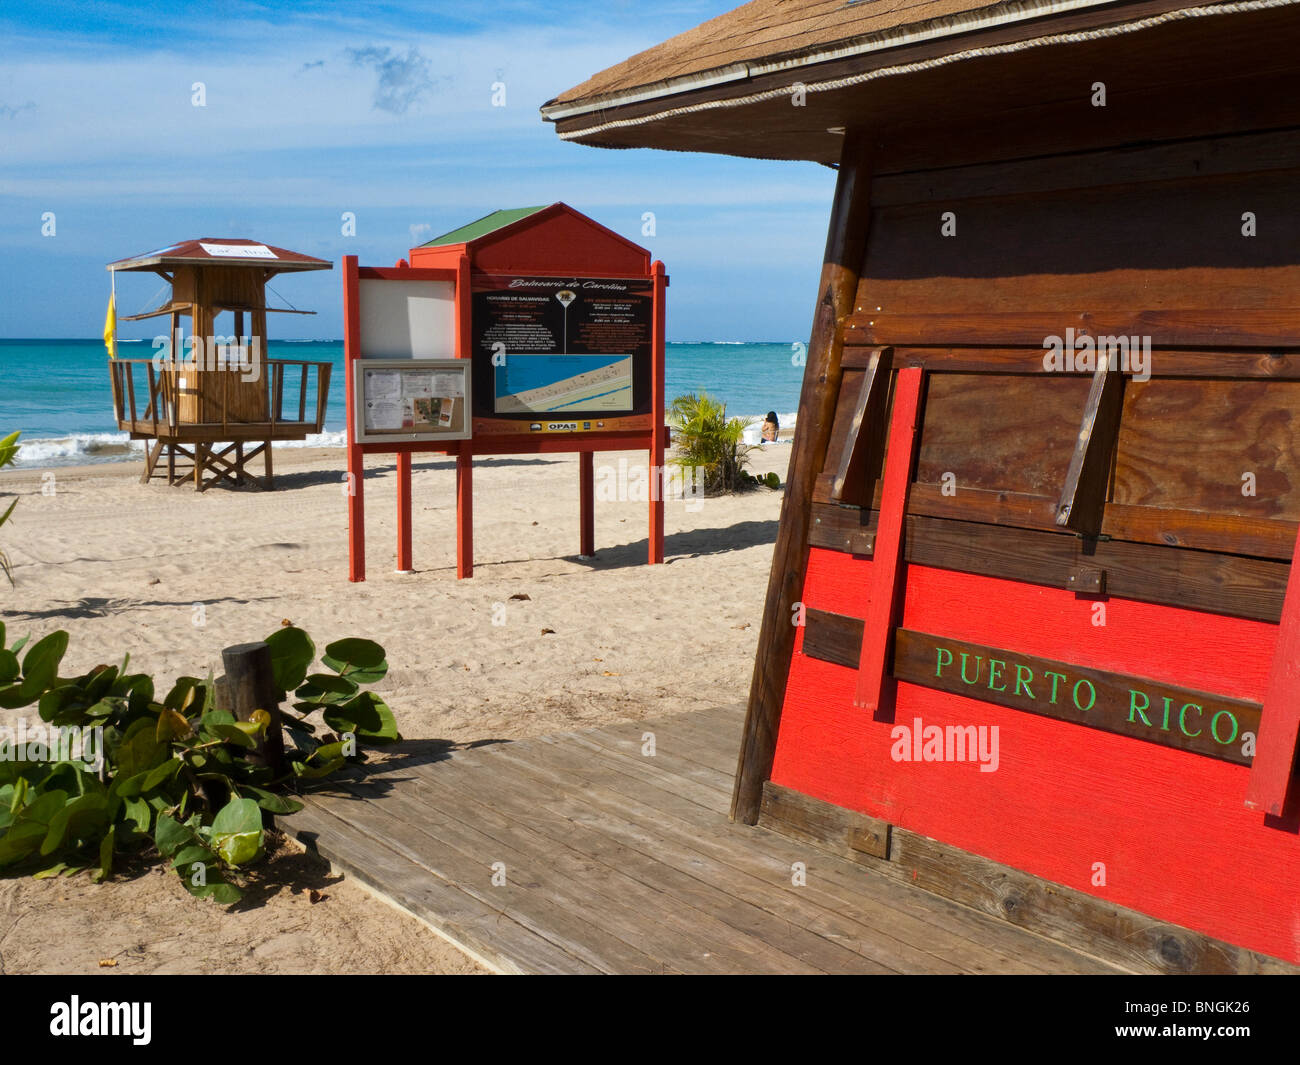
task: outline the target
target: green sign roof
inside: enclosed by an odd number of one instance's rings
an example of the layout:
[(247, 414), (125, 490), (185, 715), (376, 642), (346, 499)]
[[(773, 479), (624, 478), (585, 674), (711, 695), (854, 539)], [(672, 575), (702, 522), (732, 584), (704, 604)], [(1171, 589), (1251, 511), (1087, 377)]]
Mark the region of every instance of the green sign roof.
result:
[(546, 205), (529, 207), (497, 210), (479, 219), (431, 240), (420, 246), (431, 247), (467, 243), (499, 229), (503, 228), (544, 209)]

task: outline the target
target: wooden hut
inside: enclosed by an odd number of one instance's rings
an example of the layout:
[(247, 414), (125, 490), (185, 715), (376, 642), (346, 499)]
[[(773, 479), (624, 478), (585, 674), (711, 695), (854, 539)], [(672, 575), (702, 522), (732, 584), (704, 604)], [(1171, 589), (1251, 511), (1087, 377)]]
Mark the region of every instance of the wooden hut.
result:
[[(142, 481), (148, 483), (165, 455), (167, 483), (176, 485), (191, 476), (198, 491), (222, 481), (269, 488), (273, 486), (272, 440), (301, 440), (324, 427), (331, 363), (267, 358), (267, 313), (313, 314), (315, 312), (267, 306), (265, 285), (278, 274), (333, 268), (330, 262), (244, 238), (205, 238), (183, 242), (107, 265), (111, 272), (154, 272), (172, 287), (169, 299), (154, 310), (121, 318), (126, 321), (166, 317), (171, 328), (153, 358), (109, 360), (118, 429), (146, 442), (146, 463)], [(246, 463), (260, 455), (266, 472), (261, 482), (246, 472)], [(220, 334), (217, 321), (222, 312), (232, 312), (230, 332)], [(178, 472), (177, 458), (190, 464)], [(188, 317), (188, 337), (182, 326)]]
[(1300, 961), (1300, 786), (1295, 777), (1300, 705), (1300, 578), (1292, 578), (1300, 505), (1300, 97), (1293, 90), (1300, 10), (1292, 0), (1190, 5), (1179, 0), (863, 3), (754, 1), (597, 75), (542, 108), (564, 140), (614, 148), (646, 147), (818, 162), (839, 169), (795, 436), (736, 782), (732, 817), (814, 839), (870, 867), (1143, 971), (1277, 971)]

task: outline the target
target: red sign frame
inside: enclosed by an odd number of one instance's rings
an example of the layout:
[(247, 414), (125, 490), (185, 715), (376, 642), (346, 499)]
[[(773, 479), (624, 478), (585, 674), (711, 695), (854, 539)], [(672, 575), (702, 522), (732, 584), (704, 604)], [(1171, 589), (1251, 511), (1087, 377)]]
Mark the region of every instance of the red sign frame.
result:
[(356, 256), (344, 256), (342, 266), (347, 443), (349, 554), (349, 581), (365, 581), (364, 458), (366, 454), (395, 454), (397, 466), (397, 571), (413, 571), (411, 457), (415, 453), (455, 455), (457, 462), (457, 579), (471, 578), (473, 571), (472, 463), (476, 455), (551, 454), (573, 452), (579, 453), (580, 556), (594, 555), (594, 452), (646, 449), (649, 459), (650, 484), (648, 564), (662, 564), (664, 535), (664, 453), (667, 442), (664, 382), (667, 273), (663, 263), (655, 260), (648, 274), (653, 283), (652, 307), (651, 414), (644, 428), (533, 434), (482, 433), (468, 440), (450, 441), (358, 443), (354, 434), (356, 398), (352, 386), (354, 360), (362, 358), (360, 323), (360, 280), (453, 281), (456, 301), (454, 358), (471, 359), (472, 288), (470, 258), (461, 254), (455, 267), (410, 267), (405, 260), (390, 268), (360, 267)]

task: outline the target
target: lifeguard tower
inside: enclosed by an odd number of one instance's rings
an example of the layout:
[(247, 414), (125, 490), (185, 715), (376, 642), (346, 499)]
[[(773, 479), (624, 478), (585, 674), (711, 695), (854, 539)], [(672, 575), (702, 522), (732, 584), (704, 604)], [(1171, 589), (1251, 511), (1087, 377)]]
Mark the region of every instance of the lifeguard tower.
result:
[[(267, 313), (315, 314), (311, 311), (266, 306), (265, 287), (279, 273), (331, 269), (333, 263), (247, 239), (202, 239), (183, 242), (107, 265), (110, 271), (155, 272), (172, 286), (169, 300), (152, 311), (121, 318), (125, 322), (165, 316), (171, 321), (167, 346), (148, 358), (109, 360), (118, 429), (146, 442), (146, 463), (142, 483), (149, 482), (165, 455), (167, 483), (177, 486), (191, 477), (198, 492), (222, 481), (272, 488), (272, 440), (300, 440), (323, 429), (329, 387), (331, 363), (267, 358)], [(266, 475), (260, 480), (246, 473), (246, 464), (261, 454)], [(190, 317), (189, 337), (183, 336), (182, 317)], [(228, 312), (234, 316), (224, 331), (221, 316)], [(137, 394), (143, 397), (143, 410), (137, 409)], [(178, 469), (177, 457), (189, 462)]]

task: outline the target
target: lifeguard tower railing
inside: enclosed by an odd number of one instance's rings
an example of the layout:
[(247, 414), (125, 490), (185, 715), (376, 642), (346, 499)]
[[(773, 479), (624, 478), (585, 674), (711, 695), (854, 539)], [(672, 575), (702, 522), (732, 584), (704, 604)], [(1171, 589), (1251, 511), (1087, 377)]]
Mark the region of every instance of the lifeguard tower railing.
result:
[[(271, 441), (301, 440), (321, 432), (325, 422), (332, 363), (287, 359), (264, 359), (251, 379), (246, 367), (204, 368), (191, 360), (113, 359), (109, 362), (116, 419), (120, 430), (146, 443), (146, 467), (141, 482), (148, 482), (154, 475), (160, 458), (165, 457), (168, 484), (179, 484), (192, 477), (196, 488), (201, 491), (221, 481), (272, 487)], [(264, 458), (265, 476), (261, 481), (247, 473), (244, 465), (261, 454)], [(178, 470), (177, 458), (190, 461)]]

